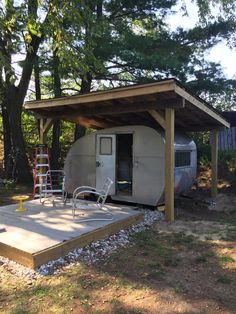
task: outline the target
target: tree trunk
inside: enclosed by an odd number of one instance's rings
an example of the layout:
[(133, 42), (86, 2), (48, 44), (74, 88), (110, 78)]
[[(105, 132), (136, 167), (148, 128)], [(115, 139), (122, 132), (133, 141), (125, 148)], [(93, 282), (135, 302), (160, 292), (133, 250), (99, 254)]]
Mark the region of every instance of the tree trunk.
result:
[[(60, 147), (60, 141), (61, 125), (61, 121), (58, 119), (54, 121), (53, 128), (52, 138), (51, 151), (51, 168), (55, 170), (59, 169), (59, 165)], [(57, 48), (53, 53), (53, 76), (54, 92), (55, 98), (61, 97), (61, 81), (59, 71), (59, 59), (57, 55)]]
[[(41, 100), (41, 91), (40, 80), (40, 76), (39, 59), (37, 55), (35, 59), (34, 69), (35, 85), (35, 95), (36, 100)], [(37, 119), (38, 134), (40, 134), (40, 119)]]
[(84, 136), (86, 132), (86, 128), (78, 124), (75, 125), (74, 136), (74, 141), (75, 141)]
[(13, 147), (14, 166), (16, 170), (16, 178), (18, 182), (27, 183), (32, 182), (32, 177), (28, 161), (26, 154), (24, 139), (21, 124), (21, 119), (22, 103), (19, 99), (17, 93), (17, 87), (12, 86), (8, 89), (7, 100), (7, 106), (9, 118), (9, 122), (11, 130), (11, 135)]
[(41, 91), (40, 80), (40, 76), (39, 59), (37, 55), (35, 58), (34, 70), (35, 82), (35, 88), (36, 100), (41, 100)]
[[(80, 94), (82, 94), (90, 92), (92, 80), (92, 78), (89, 74), (87, 78), (82, 78)], [(78, 140), (80, 138), (85, 135), (86, 131), (86, 128), (77, 124), (75, 125), (74, 136), (74, 141)]]
[(8, 113), (4, 104), (4, 102), (1, 107), (2, 107), (3, 130), (3, 134), (4, 152), (4, 175), (6, 179), (11, 179), (12, 177), (13, 167), (13, 163), (12, 148), (11, 135), (9, 119)]
[(11, 133), (9, 121), (9, 116), (6, 107), (6, 95), (2, 78), (3, 73), (3, 69), (1, 67), (0, 69), (0, 99), (2, 115), (3, 133), (4, 156), (4, 177), (7, 179), (13, 178), (12, 177), (13, 161), (11, 157), (12, 157), (12, 148)]

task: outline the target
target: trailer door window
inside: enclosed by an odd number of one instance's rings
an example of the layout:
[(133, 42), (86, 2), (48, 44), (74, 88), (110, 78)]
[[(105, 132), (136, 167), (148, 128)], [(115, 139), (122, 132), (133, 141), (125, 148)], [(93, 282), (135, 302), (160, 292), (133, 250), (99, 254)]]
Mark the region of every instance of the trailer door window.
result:
[(112, 155), (112, 138), (110, 137), (100, 137), (100, 155)]
[(175, 167), (181, 167), (190, 166), (191, 164), (191, 152), (189, 151), (176, 151), (175, 154)]

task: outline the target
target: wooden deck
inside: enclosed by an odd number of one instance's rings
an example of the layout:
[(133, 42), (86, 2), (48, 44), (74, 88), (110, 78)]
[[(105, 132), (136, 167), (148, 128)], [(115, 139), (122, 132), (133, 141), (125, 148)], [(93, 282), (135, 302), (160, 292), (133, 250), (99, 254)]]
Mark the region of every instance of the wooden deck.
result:
[[(26, 266), (34, 269), (42, 264), (59, 257), (76, 248), (82, 247), (96, 240), (104, 238), (119, 231), (131, 225), (143, 220), (143, 214), (132, 207), (109, 204), (107, 207), (113, 214), (113, 220), (109, 221), (94, 221), (74, 222), (72, 218), (71, 208), (70, 204), (64, 205), (58, 198), (53, 202), (49, 199), (43, 205), (37, 200), (25, 202), (24, 205), (28, 210), (22, 213), (16, 212), (17, 204), (0, 207), (0, 223), (1, 227), (7, 230), (0, 233), (0, 255), (20, 263)], [(106, 214), (99, 212), (92, 202), (81, 202), (79, 208), (78, 213), (82, 219), (89, 218), (100, 218), (106, 216)]]

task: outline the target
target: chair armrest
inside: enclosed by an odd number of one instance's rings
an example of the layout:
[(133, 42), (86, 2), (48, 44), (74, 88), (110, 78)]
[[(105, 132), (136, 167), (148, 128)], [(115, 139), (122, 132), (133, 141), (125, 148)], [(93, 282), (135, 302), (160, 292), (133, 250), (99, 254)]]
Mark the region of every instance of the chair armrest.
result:
[(75, 200), (81, 195), (88, 193), (93, 194), (99, 196), (101, 195), (99, 192), (90, 190), (85, 190), (78, 192), (75, 196), (73, 193), (73, 203), (74, 207), (76, 207), (76, 203)]
[(88, 190), (92, 190), (90, 191), (95, 190), (97, 190), (93, 187), (89, 186), (82, 186), (78, 187), (74, 190), (73, 195), (74, 198), (74, 195), (80, 191), (81, 189), (81, 191)]

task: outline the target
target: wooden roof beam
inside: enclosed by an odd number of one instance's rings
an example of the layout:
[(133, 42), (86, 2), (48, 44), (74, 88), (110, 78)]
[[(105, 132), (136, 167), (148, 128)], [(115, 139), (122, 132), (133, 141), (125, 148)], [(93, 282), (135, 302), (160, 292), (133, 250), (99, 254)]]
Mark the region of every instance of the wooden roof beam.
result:
[(171, 91), (174, 91), (175, 81), (174, 79), (171, 79), (162, 81), (148, 84), (136, 85), (120, 88), (103, 91), (93, 92), (86, 94), (73, 96), (69, 96), (60, 98), (28, 102), (25, 103), (25, 109), (34, 109), (46, 107), (55, 107), (67, 105), (72, 104), (89, 103), (94, 102), (98, 102), (129, 97), (141, 96)]
[(79, 106), (78, 109), (66, 108), (64, 110), (55, 112), (50, 112), (50, 108), (34, 110), (43, 116), (54, 118), (65, 118), (69, 116), (81, 116), (88, 117), (94, 115), (107, 115), (111, 114), (114, 115), (128, 113), (142, 112), (151, 110), (168, 108), (179, 109), (184, 108), (184, 104), (181, 98), (172, 103), (168, 101), (160, 103), (159, 101), (153, 102), (141, 103), (125, 104), (121, 104), (113, 106), (109, 105), (110, 106), (99, 106), (98, 108), (94, 108), (83, 106)]
[(69, 116), (71, 117), (67, 117), (67, 119), (68, 121), (80, 124), (80, 125), (89, 128), (87, 127), (91, 127), (97, 129), (102, 129), (106, 128), (111, 127), (111, 124), (105, 123), (107, 122), (100, 121), (97, 119), (90, 118), (90, 119), (82, 117), (77, 117)]

